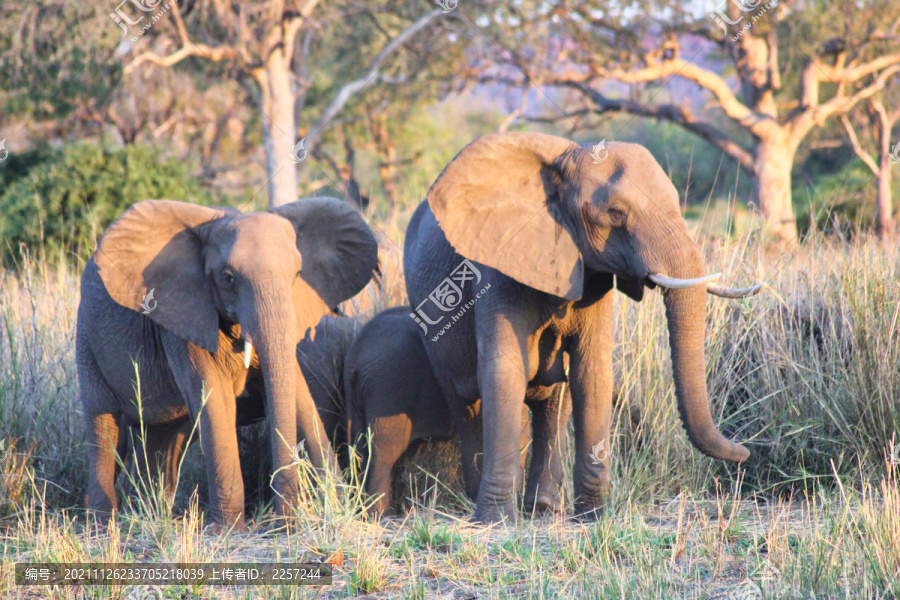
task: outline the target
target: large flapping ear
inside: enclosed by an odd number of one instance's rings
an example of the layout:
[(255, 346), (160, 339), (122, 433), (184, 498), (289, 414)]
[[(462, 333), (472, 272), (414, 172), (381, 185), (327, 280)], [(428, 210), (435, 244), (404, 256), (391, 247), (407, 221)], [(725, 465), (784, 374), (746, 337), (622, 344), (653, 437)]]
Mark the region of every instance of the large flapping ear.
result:
[(202, 233), (198, 228), (226, 214), (221, 211), (182, 202), (159, 200), (149, 200), (135, 203), (111, 225), (101, 239), (94, 256), (102, 280), (110, 296), (120, 305), (145, 314), (154, 321), (179, 336), (211, 352), (216, 352), (218, 345), (218, 315), (204, 269), (202, 254)]
[(332, 308), (360, 292), (371, 279), (378, 266), (378, 247), (376, 239), (360, 214), (345, 202), (335, 198), (318, 197), (298, 200), (275, 208), (270, 211), (292, 222), (296, 232), (298, 249), (302, 259), (301, 277), (318, 294), (328, 307)]
[(561, 201), (559, 189), (562, 177), (555, 160), (566, 152), (579, 147), (574, 142), (554, 136), (532, 133), (505, 133), (482, 137), (463, 149), (445, 169), (431, 188), (427, 197), (429, 205), (448, 240), (460, 255), (496, 269), (530, 287), (570, 300), (581, 297), (584, 277), (581, 255), (569, 232), (552, 216)]

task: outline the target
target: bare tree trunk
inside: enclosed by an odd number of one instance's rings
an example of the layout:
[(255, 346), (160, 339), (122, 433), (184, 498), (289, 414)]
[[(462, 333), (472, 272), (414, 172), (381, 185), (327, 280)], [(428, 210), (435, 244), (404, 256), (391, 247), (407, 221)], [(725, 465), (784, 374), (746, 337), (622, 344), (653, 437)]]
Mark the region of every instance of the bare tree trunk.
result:
[(387, 127), (386, 115), (382, 114), (369, 116), (370, 126), (379, 159), (379, 173), (385, 195), (390, 205), (392, 212), (396, 210), (398, 204), (396, 181), (396, 149), (391, 142)]
[(792, 203), (791, 174), (795, 151), (793, 144), (789, 143), (784, 135), (778, 135), (759, 140), (756, 151), (755, 164), (757, 176), (754, 182), (754, 200), (765, 220), (768, 232), (778, 240), (791, 244), (796, 243), (798, 235)]
[(270, 54), (264, 68), (254, 73), (262, 91), (262, 112), (261, 116), (268, 182), (269, 207), (276, 207), (296, 200), (298, 195), (298, 183), (295, 159), (299, 162), (305, 159), (309, 149), (297, 147), (294, 107), (294, 98), (290, 82), (290, 67), (289, 62), (282, 49), (275, 49)]
[[(878, 221), (877, 226), (879, 235), (884, 241), (892, 238), (895, 232), (895, 226), (893, 218), (891, 182), (892, 179), (890, 154), (883, 152), (880, 163), (881, 168), (878, 174), (878, 188), (877, 201)], [(885, 135), (890, 135), (889, 130)]]
[(880, 154), (878, 177), (878, 192), (877, 199), (878, 221), (877, 226), (879, 235), (882, 240), (891, 239), (895, 233), (895, 228), (893, 217), (891, 190), (892, 175), (891, 138), (893, 126), (900, 117), (900, 111), (895, 111), (890, 114), (886, 111), (883, 101), (879, 98), (869, 101), (870, 117), (876, 124), (876, 130), (879, 134)]

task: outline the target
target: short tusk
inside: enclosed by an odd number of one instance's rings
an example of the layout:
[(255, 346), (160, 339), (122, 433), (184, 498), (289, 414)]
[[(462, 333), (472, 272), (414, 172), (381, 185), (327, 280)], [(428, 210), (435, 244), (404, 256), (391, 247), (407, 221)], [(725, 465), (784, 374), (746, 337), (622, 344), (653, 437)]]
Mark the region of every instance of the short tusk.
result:
[(244, 362), (245, 368), (249, 369), (252, 352), (252, 342), (245, 340), (244, 351)]
[(656, 284), (664, 288), (673, 289), (686, 289), (707, 283), (720, 277), (722, 273), (718, 273), (692, 279), (678, 279), (658, 274), (649, 274), (648, 278)]
[(738, 299), (753, 296), (759, 293), (768, 286), (764, 283), (744, 288), (729, 288), (713, 284), (707, 284), (707, 292), (720, 297), (734, 299)]

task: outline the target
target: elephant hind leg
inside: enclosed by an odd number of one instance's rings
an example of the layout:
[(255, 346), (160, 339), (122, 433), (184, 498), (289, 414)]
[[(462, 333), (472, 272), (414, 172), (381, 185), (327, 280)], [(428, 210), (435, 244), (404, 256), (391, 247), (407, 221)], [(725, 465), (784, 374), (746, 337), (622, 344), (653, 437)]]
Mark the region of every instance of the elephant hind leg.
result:
[(571, 401), (562, 384), (554, 387), (549, 399), (528, 403), (532, 413), (532, 460), (528, 476), (525, 497), (525, 510), (541, 514), (557, 510), (563, 510), (565, 498), (563, 489), (564, 469), (563, 462), (568, 446), (567, 424), (571, 413)]
[(172, 499), (176, 493), (181, 458), (186, 448), (193, 424), (188, 417), (171, 422), (146, 427), (143, 436), (138, 432), (132, 431), (135, 469), (131, 469), (136, 485), (153, 488), (162, 477), (163, 489), (167, 498)]

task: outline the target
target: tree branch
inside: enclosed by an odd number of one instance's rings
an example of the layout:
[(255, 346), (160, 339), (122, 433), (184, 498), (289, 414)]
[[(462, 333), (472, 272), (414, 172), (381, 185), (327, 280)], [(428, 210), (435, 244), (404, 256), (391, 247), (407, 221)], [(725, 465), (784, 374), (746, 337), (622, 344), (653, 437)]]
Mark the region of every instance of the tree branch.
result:
[(393, 52), (426, 27), (436, 18), (443, 14), (442, 10), (435, 9), (416, 21), (390, 41), (372, 60), (363, 76), (343, 86), (335, 96), (320, 117), (314, 124), (304, 138), (306, 148), (314, 148), (323, 131), (330, 121), (340, 112), (353, 96), (367, 87), (377, 78), (379, 70)]
[(229, 59), (238, 58), (240, 55), (236, 48), (229, 46), (212, 47), (204, 44), (192, 44), (183, 46), (173, 53), (166, 56), (160, 56), (153, 52), (145, 52), (134, 58), (124, 69), (125, 75), (133, 72), (137, 67), (146, 62), (165, 67), (172, 66), (191, 56), (200, 56), (216, 62)]
[(620, 112), (671, 121), (694, 133), (725, 153), (750, 175), (755, 176), (754, 162), (752, 154), (735, 142), (723, 132), (709, 124), (696, 120), (688, 109), (672, 104), (662, 105), (643, 105), (630, 100), (608, 98), (592, 88), (584, 84), (572, 82), (566, 86), (576, 89), (589, 98), (593, 105), (593, 111), (598, 114), (609, 112)]
[(668, 77), (678, 76), (686, 79), (711, 92), (715, 97), (727, 116), (754, 133), (760, 124), (771, 122), (771, 117), (755, 112), (738, 100), (725, 80), (716, 73), (679, 58), (650, 63), (646, 67), (630, 71), (616, 69), (602, 72), (600, 76), (625, 83), (637, 83), (655, 81)]
[(852, 125), (846, 115), (841, 115), (840, 119), (848, 134), (855, 153), (870, 169), (873, 173), (877, 175), (880, 169), (873, 159), (862, 147), (859, 142), (858, 138)]
[(870, 84), (851, 96), (846, 95), (840, 88), (833, 98), (810, 111), (813, 122), (822, 125), (826, 119), (832, 116), (846, 112), (860, 101), (868, 99), (884, 88), (888, 80), (900, 71), (900, 63), (885, 70)]

